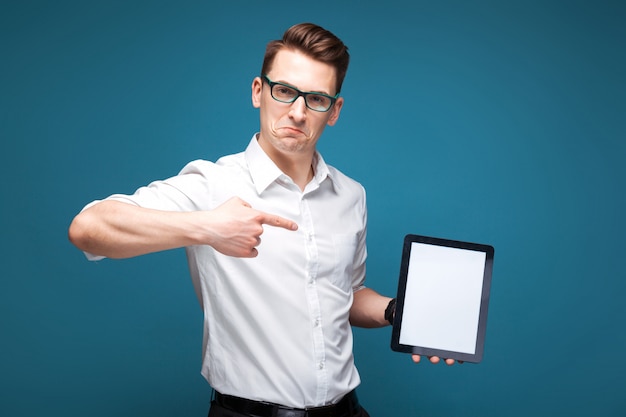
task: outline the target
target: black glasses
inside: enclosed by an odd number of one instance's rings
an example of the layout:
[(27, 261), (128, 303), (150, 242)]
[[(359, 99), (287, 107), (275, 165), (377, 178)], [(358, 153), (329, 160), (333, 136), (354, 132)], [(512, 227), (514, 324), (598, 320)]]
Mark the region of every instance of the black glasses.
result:
[(292, 103), (297, 100), (300, 96), (304, 97), (305, 103), (309, 109), (320, 112), (327, 112), (333, 105), (339, 96), (339, 92), (334, 96), (327, 95), (322, 93), (310, 92), (303, 92), (292, 86), (287, 85), (283, 83), (271, 81), (266, 75), (262, 75), (262, 77), (268, 84), (270, 86), (272, 98), (279, 102), (288, 103)]

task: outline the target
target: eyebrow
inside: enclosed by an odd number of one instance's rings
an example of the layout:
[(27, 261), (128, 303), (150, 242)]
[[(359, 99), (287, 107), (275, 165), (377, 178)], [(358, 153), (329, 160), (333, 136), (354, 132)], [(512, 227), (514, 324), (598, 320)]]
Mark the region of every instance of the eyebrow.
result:
[(315, 90), (307, 91), (303, 90), (288, 82), (283, 80), (271, 80), (274, 82), (280, 83), (295, 89), (304, 93), (306, 93), (323, 94), (328, 96), (333, 97), (333, 95), (325, 91), (319, 90)]

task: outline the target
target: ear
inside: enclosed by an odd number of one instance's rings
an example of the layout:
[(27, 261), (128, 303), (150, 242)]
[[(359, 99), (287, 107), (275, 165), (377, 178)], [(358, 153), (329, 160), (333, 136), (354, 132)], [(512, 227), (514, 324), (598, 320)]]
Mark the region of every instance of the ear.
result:
[(254, 108), (258, 108), (260, 107), (261, 99), (262, 86), (262, 81), (260, 77), (255, 77), (252, 83), (251, 89), (252, 91), (252, 104)]
[(331, 114), (327, 122), (328, 127), (329, 126), (334, 126), (336, 123), (339, 117), (340, 112), (343, 105), (344, 101), (343, 97), (339, 97), (336, 101), (331, 110), (330, 109)]

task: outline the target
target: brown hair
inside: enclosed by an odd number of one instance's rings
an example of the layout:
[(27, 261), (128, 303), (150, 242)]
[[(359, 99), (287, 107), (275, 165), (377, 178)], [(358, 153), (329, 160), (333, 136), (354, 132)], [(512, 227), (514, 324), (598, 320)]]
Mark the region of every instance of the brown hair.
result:
[(302, 23), (293, 26), (286, 30), (281, 40), (276, 40), (270, 41), (267, 45), (262, 68), (261, 74), (267, 74), (270, 70), (277, 52), (284, 48), (296, 50), (303, 53), (316, 60), (333, 66), (336, 70), (336, 93), (339, 93), (348, 68), (349, 60), (349, 56), (348, 49), (341, 40), (332, 33), (317, 25), (310, 23)]

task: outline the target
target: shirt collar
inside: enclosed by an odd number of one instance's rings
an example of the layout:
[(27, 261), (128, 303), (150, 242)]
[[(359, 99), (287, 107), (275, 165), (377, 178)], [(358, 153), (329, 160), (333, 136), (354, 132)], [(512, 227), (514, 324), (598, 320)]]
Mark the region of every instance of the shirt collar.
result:
[[(262, 149), (257, 140), (258, 134), (255, 134), (246, 149), (245, 154), (251, 177), (257, 191), (260, 194), (270, 186), (274, 182), (285, 175)], [(313, 161), (314, 171), (314, 177), (312, 181), (318, 184), (315, 188), (327, 178), (331, 181), (336, 189), (338, 185), (333, 181), (332, 174), (319, 152), (316, 151)]]

